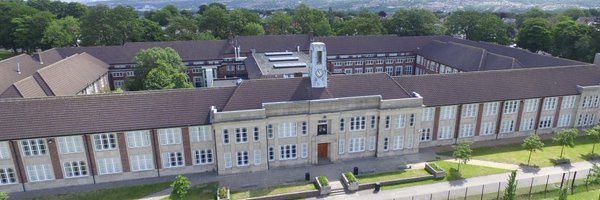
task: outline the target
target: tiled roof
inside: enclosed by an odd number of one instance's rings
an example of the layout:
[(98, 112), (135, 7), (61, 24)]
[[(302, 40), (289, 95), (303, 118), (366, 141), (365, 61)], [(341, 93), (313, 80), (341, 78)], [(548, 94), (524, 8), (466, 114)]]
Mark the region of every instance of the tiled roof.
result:
[(137, 92), (123, 94), (101, 95), (86, 95), (63, 97), (55, 97), (20, 99), (8, 99), (0, 100), (0, 140), (67, 135), (87, 133), (112, 132), (120, 131), (183, 126), (207, 124), (211, 105), (221, 110), (233, 91), (235, 87), (221, 87), (219, 88), (170, 90), (166, 91), (159, 91)]
[(75, 95), (100, 78), (100, 77), (108, 72), (108, 65), (100, 60), (86, 53), (81, 53), (64, 59), (42, 69), (38, 70), (38, 72), (55, 96)]
[(456, 68), (462, 71), (478, 71), (493, 70), (508, 69), (521, 68), (520, 64), (515, 63), (515, 59), (488, 52), (486, 49), (475, 47), (453, 42), (442, 42), (434, 39), (433, 41), (422, 47), (417, 50), (417, 54), (422, 56), (429, 60), (432, 60), (445, 65)]
[(133, 42), (127, 43), (123, 46), (126, 50), (135, 52), (134, 55), (141, 49), (146, 49), (154, 47), (170, 47), (176, 50), (184, 61), (203, 60), (207, 60), (222, 59), (223, 55), (222, 53), (228, 41), (222, 40), (215, 41), (181, 41), (159, 42)]
[(419, 47), (423, 46), (432, 41), (431, 40), (437, 38), (434, 36), (425, 36), (401, 37), (394, 35), (382, 35), (378, 36), (347, 36), (325, 37), (318, 37), (314, 40), (325, 43), (327, 47), (328, 54), (336, 55), (355, 54), (380, 53), (414, 51)]
[[(0, 94), (5, 91), (15, 83), (34, 74), (38, 70), (44, 67), (59, 61), (64, 58), (54, 49), (50, 49), (40, 53), (42, 58), (42, 63), (41, 63), (37, 54), (33, 55), (22, 54), (17, 56), (0, 61)], [(19, 66), (21, 73), (17, 73), (17, 64)]]
[(78, 47), (56, 48), (56, 50), (65, 58), (73, 55), (85, 52), (101, 60), (106, 63), (111, 64), (124, 64), (133, 63), (133, 59), (136, 53), (137, 53), (137, 49), (131, 48), (125, 48), (122, 46), (95, 46), (93, 47)]
[(416, 76), (409, 76), (393, 77), (396, 81), (410, 92), (417, 92), (423, 97), (425, 105), (430, 106), (449, 105), (517, 99), (536, 98), (541, 97), (571, 95), (578, 94), (577, 85), (583, 86), (598, 85), (600, 82), (600, 66), (587, 65), (585, 66), (553, 67), (530, 69), (503, 70), (479, 72), (474, 72), (451, 74), (440, 74)]
[(237, 45), (241, 47), (241, 53), (250, 53), (252, 48), (257, 52), (265, 52), (288, 51), (297, 51), (298, 45), (301, 51), (308, 51), (310, 43), (310, 37), (307, 35), (263, 35), (261, 36), (239, 36), (234, 38), (229, 41), (225, 48), (223, 52), (233, 54), (234, 50), (233, 46)]

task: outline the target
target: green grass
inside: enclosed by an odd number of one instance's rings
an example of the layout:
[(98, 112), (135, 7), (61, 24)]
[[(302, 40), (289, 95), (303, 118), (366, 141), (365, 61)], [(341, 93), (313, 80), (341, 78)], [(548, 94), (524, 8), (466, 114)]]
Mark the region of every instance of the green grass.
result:
[[(183, 199), (186, 200), (193, 200), (204, 199), (202, 200), (216, 199), (216, 191), (218, 187), (218, 183), (214, 182), (215, 183), (210, 183), (193, 186), (191, 187), (189, 192), (185, 198)], [(172, 198), (168, 197), (164, 199), (162, 200), (169, 200)]]
[(397, 179), (424, 176), (429, 174), (426, 170), (422, 169), (413, 169), (409, 170), (405, 170), (390, 172), (374, 174), (362, 175), (357, 176), (357, 177), (360, 181), (361, 184), (366, 183), (373, 183), (381, 181), (393, 180)]
[(466, 164), (461, 164), (460, 172), (456, 171), (458, 164), (456, 163), (445, 161), (435, 161), (435, 163), (441, 168), (445, 170), (447, 174), (445, 178), (441, 179), (433, 179), (421, 181), (391, 185), (383, 186), (382, 189), (385, 190), (406, 187), (418, 185), (431, 184), (440, 182), (456, 180), (475, 177), (508, 172), (511, 170), (481, 166)]
[(6, 51), (0, 50), (0, 60), (1, 60), (12, 57), (12, 56), (16, 56), (15, 55), (12, 51)]
[[(473, 149), (473, 155), (472, 159), (493, 161), (516, 164), (526, 164), (529, 152), (521, 148), (521, 144), (512, 144), (510, 145), (506, 145), (490, 147), (485, 147)], [(534, 152), (531, 157), (531, 161), (530, 165), (535, 166), (544, 167), (553, 165), (552, 159), (558, 159), (561, 151), (561, 146), (556, 145), (550, 140), (544, 140), (545, 146), (542, 151)], [(592, 140), (586, 136), (582, 136), (575, 139), (576, 146), (572, 148), (565, 147), (563, 157), (570, 159), (573, 162), (577, 162), (584, 161), (587, 154), (591, 152), (593, 144)], [(442, 155), (447, 155), (451, 156), (452, 152), (443, 152)], [(600, 144), (595, 151), (600, 152)]]
[(169, 187), (170, 182), (166, 182), (164, 183), (159, 183), (143, 185), (140, 186), (122, 187), (110, 189), (105, 189), (87, 192), (54, 195), (41, 197), (31, 198), (31, 200), (94, 200), (117, 199), (123, 200), (134, 199), (138, 199), (160, 191), (165, 189)]
[(311, 182), (307, 182), (305, 183), (295, 184), (264, 188), (255, 189), (247, 190), (231, 191), (231, 195), (233, 199), (243, 199), (253, 197), (257, 197), (261, 196), (281, 194), (295, 192), (314, 190), (316, 189), (315, 185)]

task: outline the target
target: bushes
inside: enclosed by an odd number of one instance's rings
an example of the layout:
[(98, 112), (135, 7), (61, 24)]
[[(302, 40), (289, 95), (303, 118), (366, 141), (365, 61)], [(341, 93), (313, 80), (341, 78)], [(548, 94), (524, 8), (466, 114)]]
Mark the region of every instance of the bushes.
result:
[(219, 187), (218, 191), (218, 195), (219, 199), (227, 199), (228, 197), (228, 188), (226, 187)]
[(319, 183), (323, 186), (327, 186), (329, 185), (328, 178), (325, 176), (319, 176), (318, 179)]
[(190, 188), (190, 182), (187, 177), (180, 175), (179, 174), (176, 178), (176, 179), (171, 185), (171, 186), (173, 189), (171, 193), (171, 198), (174, 199), (182, 199), (187, 195)]
[(357, 182), (359, 181), (357, 179), (352, 172), (347, 172), (344, 174), (350, 183)]

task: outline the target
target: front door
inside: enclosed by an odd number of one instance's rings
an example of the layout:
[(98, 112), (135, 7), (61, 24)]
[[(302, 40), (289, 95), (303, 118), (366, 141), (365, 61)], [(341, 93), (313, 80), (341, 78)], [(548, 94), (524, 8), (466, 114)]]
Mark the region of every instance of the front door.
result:
[(318, 144), (318, 157), (319, 161), (327, 161), (330, 159), (328, 158), (329, 152), (329, 144), (327, 143), (320, 143), (322, 144)]

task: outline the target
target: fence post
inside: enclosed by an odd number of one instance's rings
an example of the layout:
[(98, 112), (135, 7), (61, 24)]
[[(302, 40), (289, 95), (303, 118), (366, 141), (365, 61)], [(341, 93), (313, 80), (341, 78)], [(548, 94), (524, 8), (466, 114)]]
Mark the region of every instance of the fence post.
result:
[(486, 184), (482, 185), (481, 198), (479, 199), (483, 200), (485, 185)]
[(563, 188), (564, 178), (566, 173), (563, 172), (563, 173), (560, 186), (561, 190)]
[(530, 185), (529, 196), (529, 198), (531, 198), (532, 188), (534, 180), (534, 177), (532, 177)]
[(496, 199), (499, 199), (499, 194), (500, 190), (501, 182), (498, 182), (498, 186), (497, 197)]
[(571, 194), (573, 194), (574, 190), (576, 177), (577, 175), (577, 171), (575, 171), (574, 174), (571, 186)]
[(433, 198), (433, 193), (431, 193), (430, 196), (430, 200), (434, 199)]
[(467, 199), (468, 191), (468, 187), (466, 187), (465, 190), (465, 194), (464, 199), (466, 200)]
[(551, 175), (547, 175), (547, 180), (545, 185), (544, 194), (544, 198), (546, 198), (547, 193), (547, 189), (549, 181), (549, 176)]
[(450, 199), (450, 194), (451, 190), (448, 190), (447, 200), (448, 199)]

